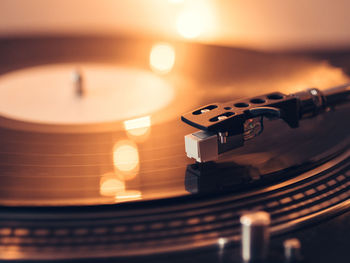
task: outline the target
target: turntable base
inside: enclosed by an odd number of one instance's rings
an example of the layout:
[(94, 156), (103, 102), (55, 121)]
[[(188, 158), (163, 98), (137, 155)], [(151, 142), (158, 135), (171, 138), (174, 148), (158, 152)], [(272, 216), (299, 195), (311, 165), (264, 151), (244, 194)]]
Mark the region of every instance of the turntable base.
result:
[[(43, 97), (47, 111), (40, 112), (40, 102), (34, 113), (26, 109), (28, 101), (34, 101), (31, 92), (22, 105), (0, 105), (0, 174), (1, 178), (0, 191), (0, 259), (25, 261), (42, 260), (110, 260), (117, 258), (120, 262), (161, 261), (171, 258), (171, 262), (200, 260), (204, 262), (239, 262), (240, 216), (247, 211), (264, 210), (271, 215), (271, 262), (282, 262), (282, 240), (295, 236), (301, 241), (304, 258), (311, 262), (327, 262), (331, 259), (343, 259), (347, 253), (344, 238), (349, 231), (350, 184), (349, 117), (349, 106), (344, 105), (312, 119), (303, 120), (298, 129), (291, 129), (281, 121), (267, 121), (264, 133), (219, 161), (199, 164), (185, 156), (183, 136), (195, 130), (180, 122), (181, 114), (198, 106), (217, 101), (224, 101), (277, 90), (288, 94), (312, 85), (322, 89), (348, 81), (349, 64), (344, 57), (350, 57), (350, 53), (336, 54), (329, 53), (311, 54), (269, 54), (237, 49), (194, 44), (173, 43), (177, 56), (173, 71), (164, 75), (149, 70), (148, 60), (153, 41), (106, 38), (53, 38), (8, 39), (0, 42), (0, 94), (15, 87), (8, 79), (21, 73), (44, 68), (103, 64), (107, 68), (119, 69), (115, 81), (126, 85), (111, 89), (118, 94), (122, 91), (126, 94), (123, 98), (108, 96), (112, 104), (120, 102), (108, 117), (102, 108), (87, 108), (102, 117), (77, 119), (69, 105), (61, 111), (65, 104), (53, 105)], [(137, 82), (138, 73), (151, 79), (149, 85)], [(50, 115), (51, 105), (57, 115)]]

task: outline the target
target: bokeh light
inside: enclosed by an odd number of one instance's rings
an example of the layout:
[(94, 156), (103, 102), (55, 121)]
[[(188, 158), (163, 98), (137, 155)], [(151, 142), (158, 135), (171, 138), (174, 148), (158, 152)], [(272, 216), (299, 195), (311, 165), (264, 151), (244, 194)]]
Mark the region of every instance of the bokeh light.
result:
[(128, 134), (132, 135), (133, 136), (142, 136), (148, 133), (150, 129), (151, 124), (151, 120), (150, 116), (146, 116), (144, 117), (138, 118), (124, 121), (124, 127)]
[(153, 46), (150, 53), (150, 65), (153, 71), (164, 74), (170, 72), (174, 65), (175, 61), (175, 52), (174, 48), (170, 45), (165, 43), (161, 43)]
[(118, 173), (118, 176), (123, 178), (123, 180), (129, 180), (133, 178), (134, 178), (138, 171), (139, 167), (139, 155), (138, 150), (136, 144), (131, 141), (127, 140), (123, 140), (118, 142), (117, 142), (114, 147), (113, 154), (113, 160), (115, 169), (122, 173)]
[(116, 201), (119, 202), (124, 202), (129, 201), (142, 199), (142, 195), (141, 191), (137, 190), (126, 190), (122, 192), (118, 192), (115, 197)]
[(110, 177), (106, 177), (102, 176), (100, 180), (100, 194), (103, 196), (115, 196), (117, 193), (125, 190), (125, 183), (122, 181), (116, 178)]
[(182, 3), (186, 0), (168, 0), (170, 3), (178, 4), (181, 3)]
[(204, 29), (205, 23), (200, 13), (195, 11), (189, 10), (184, 10), (178, 17), (176, 23), (177, 29), (181, 36), (188, 39), (194, 39), (200, 36)]

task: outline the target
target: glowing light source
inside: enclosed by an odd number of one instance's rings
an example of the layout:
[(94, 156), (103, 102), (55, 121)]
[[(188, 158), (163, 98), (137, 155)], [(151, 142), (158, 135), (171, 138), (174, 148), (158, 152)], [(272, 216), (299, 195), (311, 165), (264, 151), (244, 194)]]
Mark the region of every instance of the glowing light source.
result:
[(151, 124), (151, 120), (150, 116), (146, 116), (140, 118), (129, 120), (124, 121), (124, 127), (127, 132), (131, 135), (136, 136), (140, 136), (144, 135), (149, 131)]
[(100, 181), (100, 194), (104, 196), (115, 196), (117, 193), (125, 190), (125, 183), (122, 181), (116, 178), (106, 178), (102, 177)]
[(135, 119), (125, 121), (124, 124), (126, 130), (131, 130), (139, 128), (149, 127), (151, 123), (150, 118), (150, 116), (147, 116), (143, 117)]
[(198, 38), (203, 31), (205, 23), (204, 22), (202, 17), (200, 13), (194, 11), (186, 10), (179, 15), (176, 22), (177, 29), (180, 34), (181, 35), (185, 38), (190, 39)]
[(166, 73), (170, 72), (174, 65), (175, 61), (175, 51), (173, 47), (171, 45), (167, 44), (157, 44), (152, 47), (150, 55), (150, 65), (152, 69), (156, 72), (165, 74)]
[[(139, 167), (139, 156), (137, 147), (133, 142), (126, 140), (122, 141), (118, 141), (114, 147), (113, 154), (113, 159), (115, 168), (125, 174), (129, 174), (133, 177), (137, 172)], [(122, 178), (125, 179), (129, 179), (127, 178)]]
[(142, 193), (140, 191), (136, 190), (125, 190), (127, 191), (117, 193), (116, 197), (115, 195), (116, 201), (122, 202), (134, 200), (137, 200), (142, 198)]
[(225, 238), (219, 238), (218, 240), (218, 244), (220, 248), (223, 248), (225, 245), (227, 241)]
[(182, 3), (185, 1), (183, 0), (169, 0), (170, 3), (179, 4), (177, 3)]

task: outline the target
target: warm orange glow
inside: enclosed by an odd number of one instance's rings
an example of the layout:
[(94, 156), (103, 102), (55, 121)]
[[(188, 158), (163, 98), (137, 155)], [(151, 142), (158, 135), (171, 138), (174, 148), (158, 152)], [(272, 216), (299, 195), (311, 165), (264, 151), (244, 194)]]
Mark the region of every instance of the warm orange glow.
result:
[(170, 3), (179, 4), (177, 3), (182, 3), (185, 1), (183, 0), (169, 0)]
[(129, 180), (133, 178), (134, 178), (138, 171), (139, 167), (139, 155), (137, 147), (132, 141), (124, 140), (116, 143), (114, 147), (113, 154), (113, 159), (114, 165), (117, 171), (119, 171), (118, 176), (123, 178), (123, 180)]
[(131, 135), (136, 136), (140, 136), (144, 135), (149, 131), (151, 124), (151, 120), (150, 116), (146, 116), (140, 118), (129, 120), (124, 121), (124, 126), (126, 131)]
[(178, 32), (183, 38), (190, 39), (195, 39), (201, 37), (201, 39), (209, 38), (216, 34), (218, 30), (215, 26), (216, 25), (215, 12), (215, 5), (213, 5), (212, 1), (195, 0), (191, 0), (184, 3), (183, 10), (178, 15), (176, 19), (176, 28)]
[(167, 44), (157, 44), (152, 47), (150, 55), (150, 65), (152, 69), (156, 72), (165, 74), (166, 73), (170, 72), (174, 65), (175, 61), (175, 51), (173, 47), (171, 45)]
[(179, 15), (176, 22), (177, 29), (181, 36), (188, 39), (193, 39), (199, 37), (202, 32), (203, 32), (205, 24), (202, 17), (198, 12), (186, 10)]
[(100, 194), (104, 196), (115, 196), (117, 193), (125, 190), (125, 183), (122, 181), (116, 178), (110, 177), (102, 177), (100, 181)]
[(19, 257), (23, 256), (22, 252), (20, 247), (16, 245), (8, 245), (7, 244), (6, 249), (3, 250), (1, 255), (2, 259), (7, 259), (11, 260), (21, 258)]
[(115, 199), (116, 197), (116, 201), (123, 202), (127, 201), (138, 200), (142, 198), (142, 193), (140, 191), (136, 190), (125, 190), (124, 192), (120, 192), (116, 194)]

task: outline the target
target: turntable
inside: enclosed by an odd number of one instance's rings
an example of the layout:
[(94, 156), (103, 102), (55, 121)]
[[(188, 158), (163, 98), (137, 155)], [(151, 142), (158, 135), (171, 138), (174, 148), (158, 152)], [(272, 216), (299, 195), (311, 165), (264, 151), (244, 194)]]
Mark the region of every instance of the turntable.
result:
[[(347, 50), (270, 52), (155, 37), (66, 35), (7, 36), (0, 39), (0, 221), (0, 259), (5, 262), (51, 261), (78, 262), (344, 262), (348, 259), (347, 245), (350, 232), (350, 145), (349, 90), (350, 54)], [(231, 137), (219, 137), (233, 131), (232, 124), (243, 117), (250, 117), (241, 121), (242, 142), (231, 144)], [(304, 95), (304, 113), (286, 114), (293, 111), (294, 101)], [(223, 116), (222, 109), (226, 117), (215, 119), (216, 126), (205, 126), (202, 116)], [(214, 159), (212, 149), (202, 142), (212, 135), (217, 146)], [(194, 140), (202, 148), (188, 148), (188, 134), (197, 134)], [(205, 136), (198, 135), (198, 129), (205, 130)]]

